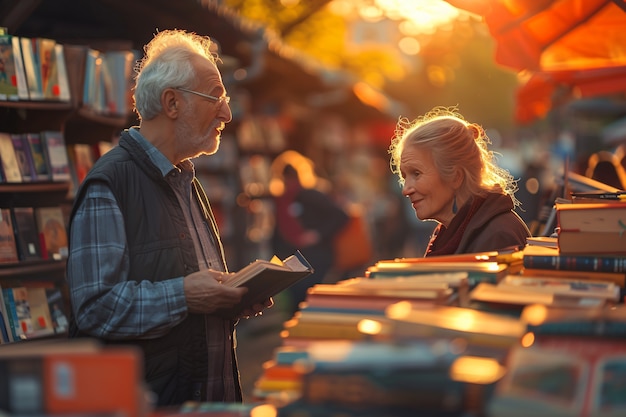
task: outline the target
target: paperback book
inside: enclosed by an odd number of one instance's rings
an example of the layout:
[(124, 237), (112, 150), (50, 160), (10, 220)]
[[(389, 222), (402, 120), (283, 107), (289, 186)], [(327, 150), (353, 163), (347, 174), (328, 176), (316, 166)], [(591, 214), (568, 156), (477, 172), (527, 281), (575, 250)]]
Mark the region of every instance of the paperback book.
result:
[(314, 269), (300, 252), (298, 251), (282, 261), (275, 256), (270, 260), (256, 260), (228, 277), (223, 284), (233, 287), (247, 287), (248, 290), (237, 307), (230, 310), (220, 312), (226, 315), (236, 315), (247, 308), (249, 308), (256, 304), (263, 304), (266, 300), (302, 280), (313, 273)]

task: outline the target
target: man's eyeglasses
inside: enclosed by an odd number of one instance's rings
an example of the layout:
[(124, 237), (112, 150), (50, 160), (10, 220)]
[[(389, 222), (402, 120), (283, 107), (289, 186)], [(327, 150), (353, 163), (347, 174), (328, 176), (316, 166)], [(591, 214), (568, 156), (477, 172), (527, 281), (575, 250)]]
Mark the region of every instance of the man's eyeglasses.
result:
[(230, 98), (231, 97), (227, 96), (218, 97), (202, 93), (192, 90), (180, 87), (177, 87), (176, 89), (184, 92), (191, 93), (210, 100), (220, 105), (224, 104), (228, 104), (230, 102)]

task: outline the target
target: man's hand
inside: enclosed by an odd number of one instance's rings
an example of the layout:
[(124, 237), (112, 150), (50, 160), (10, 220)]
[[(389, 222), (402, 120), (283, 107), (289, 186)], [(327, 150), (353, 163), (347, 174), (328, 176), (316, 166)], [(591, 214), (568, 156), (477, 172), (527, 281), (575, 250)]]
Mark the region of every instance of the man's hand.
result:
[(253, 305), (250, 309), (246, 309), (241, 312), (237, 318), (241, 319), (242, 318), (248, 319), (254, 317), (260, 316), (263, 314), (263, 310), (267, 308), (271, 308), (274, 304), (273, 297), (269, 297), (263, 304), (257, 304)]
[(183, 281), (185, 295), (189, 312), (200, 314), (210, 314), (222, 309), (228, 309), (232, 308), (240, 302), (242, 297), (246, 292), (248, 288), (242, 287), (235, 288), (223, 285), (221, 284), (228, 277), (228, 273), (212, 270), (205, 270), (193, 273), (185, 277)]

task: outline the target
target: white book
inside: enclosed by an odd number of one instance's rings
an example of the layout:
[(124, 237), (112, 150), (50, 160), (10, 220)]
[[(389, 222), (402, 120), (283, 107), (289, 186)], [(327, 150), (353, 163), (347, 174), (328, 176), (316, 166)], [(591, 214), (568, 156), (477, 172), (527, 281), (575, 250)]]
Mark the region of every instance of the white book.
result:
[(20, 38), (22, 55), (27, 82), (30, 100), (41, 100), (44, 98), (41, 74), (39, 66), (39, 60), (33, 45), (33, 39), (24, 37)]

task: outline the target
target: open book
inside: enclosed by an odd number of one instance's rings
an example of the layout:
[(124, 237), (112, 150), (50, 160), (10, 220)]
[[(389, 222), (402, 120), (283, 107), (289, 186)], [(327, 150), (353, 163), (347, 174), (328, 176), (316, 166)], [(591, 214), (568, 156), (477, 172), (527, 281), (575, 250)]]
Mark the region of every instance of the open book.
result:
[(256, 260), (233, 274), (223, 284), (233, 287), (239, 287), (244, 286), (248, 288), (248, 292), (243, 296), (241, 301), (234, 309), (227, 311), (223, 311), (224, 314), (230, 314), (235, 315), (244, 309), (252, 307), (255, 304), (263, 304), (266, 299), (275, 295), (310, 275), (315, 271), (299, 250), (295, 253), (282, 261), (275, 256), (270, 260)]

